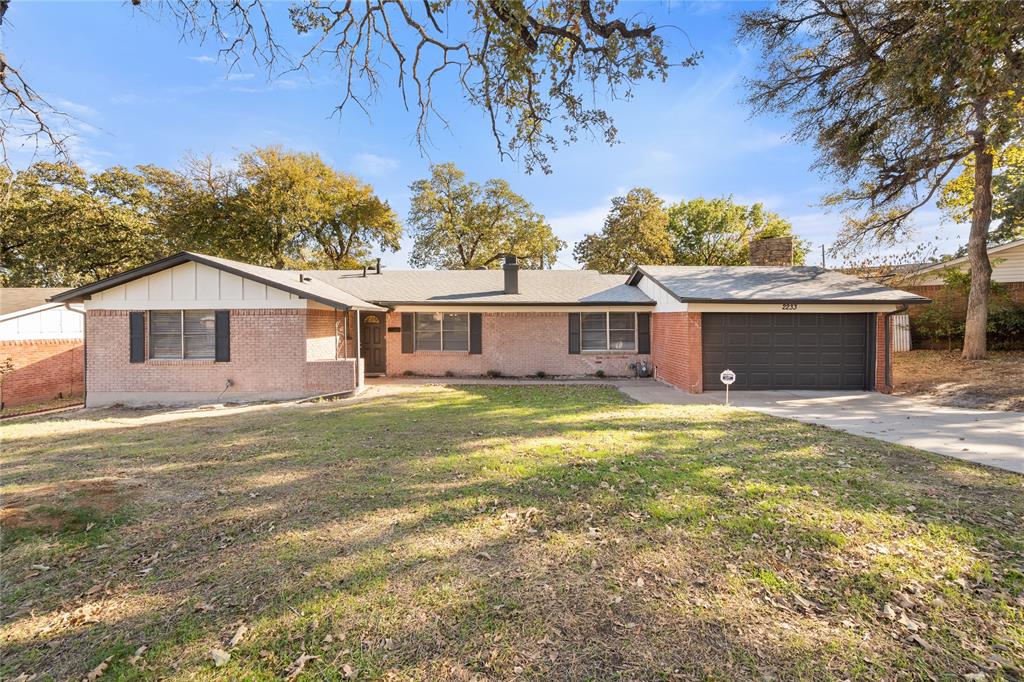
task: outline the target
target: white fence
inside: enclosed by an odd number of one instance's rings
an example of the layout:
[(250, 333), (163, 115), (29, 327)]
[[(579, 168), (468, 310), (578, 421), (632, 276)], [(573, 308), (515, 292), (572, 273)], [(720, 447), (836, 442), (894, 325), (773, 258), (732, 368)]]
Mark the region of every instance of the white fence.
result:
[(911, 341), (909, 317), (906, 313), (893, 315), (890, 318), (892, 348), (894, 352), (903, 352), (911, 350)]

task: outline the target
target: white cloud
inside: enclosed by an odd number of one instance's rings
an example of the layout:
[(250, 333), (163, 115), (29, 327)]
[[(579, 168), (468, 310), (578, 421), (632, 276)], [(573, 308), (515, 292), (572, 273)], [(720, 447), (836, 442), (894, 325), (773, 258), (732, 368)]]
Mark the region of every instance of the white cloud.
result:
[(359, 153), (352, 157), (351, 164), (354, 170), (359, 174), (370, 176), (378, 176), (385, 175), (392, 172), (398, 168), (400, 163), (397, 159), (372, 153)]
[(227, 74), (226, 79), (229, 81), (244, 81), (251, 80), (255, 78), (255, 73), (236, 72), (238, 73), (231, 73)]
[(217, 59), (213, 57), (205, 55), (196, 56), (188, 57), (188, 59), (196, 62), (203, 63), (216, 63)]

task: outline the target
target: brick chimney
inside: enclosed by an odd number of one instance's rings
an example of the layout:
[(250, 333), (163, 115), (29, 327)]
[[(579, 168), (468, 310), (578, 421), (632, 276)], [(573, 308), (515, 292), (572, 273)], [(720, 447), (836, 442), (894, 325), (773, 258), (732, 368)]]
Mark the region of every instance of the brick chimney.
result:
[(760, 266), (793, 266), (793, 237), (772, 237), (750, 241), (750, 259), (751, 265)]
[(510, 254), (505, 256), (503, 268), (504, 272), (504, 293), (509, 294), (519, 294), (518, 280), (519, 268), (516, 256)]

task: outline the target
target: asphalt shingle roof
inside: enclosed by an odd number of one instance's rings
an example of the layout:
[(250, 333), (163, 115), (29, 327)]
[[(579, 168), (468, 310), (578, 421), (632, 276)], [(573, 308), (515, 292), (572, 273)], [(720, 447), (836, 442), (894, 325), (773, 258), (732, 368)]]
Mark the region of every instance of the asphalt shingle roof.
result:
[(59, 287), (29, 287), (25, 288), (0, 288), (0, 315), (4, 315), (18, 311), (35, 307), (46, 303), (48, 298), (69, 290), (69, 288)]
[[(638, 273), (650, 277), (682, 301), (689, 302), (799, 302), (856, 303), (900, 303), (929, 302), (926, 298), (907, 292), (894, 289), (850, 275), (817, 267), (723, 266), (640, 266)], [(635, 274), (630, 281), (638, 279)]]
[(650, 305), (654, 302), (637, 288), (626, 284), (622, 275), (608, 275), (589, 270), (520, 270), (518, 277), (519, 294), (504, 294), (504, 274), (502, 270), (435, 271), (431, 270), (383, 270), (380, 275), (370, 272), (364, 277), (361, 271), (308, 271), (309, 275), (363, 299), (382, 304), (425, 304), (458, 305), (504, 304), (517, 305)]

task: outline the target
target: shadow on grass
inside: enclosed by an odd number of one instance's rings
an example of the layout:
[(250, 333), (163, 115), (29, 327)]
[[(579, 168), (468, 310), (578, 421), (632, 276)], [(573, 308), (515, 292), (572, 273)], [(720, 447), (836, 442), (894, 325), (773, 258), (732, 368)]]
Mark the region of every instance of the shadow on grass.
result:
[[(55, 444), (38, 426), (14, 434), (3, 456), (5, 492), (93, 475), (141, 481), (142, 493), (96, 536), (73, 532), (6, 538), (2, 674), (81, 675), (111, 654), (111, 677), (277, 677), (301, 651), (321, 656), (307, 668), (314, 677), (339, 678), (346, 662), (369, 678), (467, 679), (472, 675), (572, 679), (799, 676), (891, 677), (896, 671), (976, 671), (994, 642), (1019, 657), (1022, 586), (1012, 567), (1021, 559), (1022, 481), (1014, 477), (819, 428), (718, 407), (672, 408), (629, 404), (614, 390), (578, 387), (421, 387), (371, 401), (145, 423), (141, 415), (68, 425)], [(908, 631), (881, 616), (883, 604), (902, 595), (928, 646), (907, 645)], [(205, 655), (211, 646), (223, 646), (241, 620), (252, 628), (225, 669), (214, 671)], [(146, 668), (131, 667), (126, 659), (144, 643)]]

